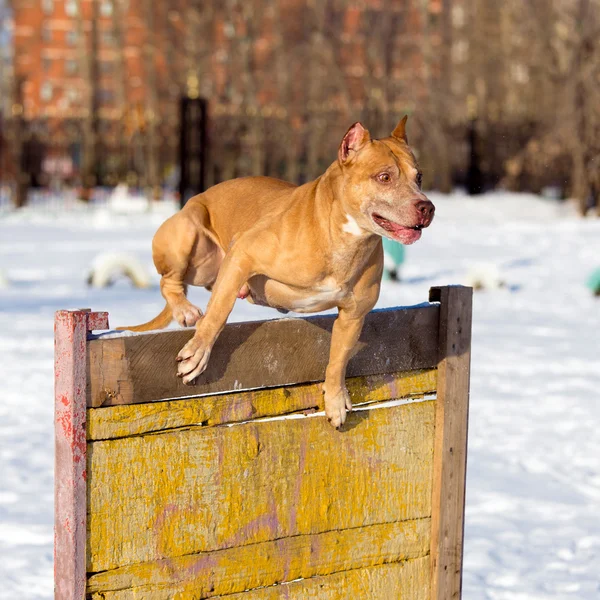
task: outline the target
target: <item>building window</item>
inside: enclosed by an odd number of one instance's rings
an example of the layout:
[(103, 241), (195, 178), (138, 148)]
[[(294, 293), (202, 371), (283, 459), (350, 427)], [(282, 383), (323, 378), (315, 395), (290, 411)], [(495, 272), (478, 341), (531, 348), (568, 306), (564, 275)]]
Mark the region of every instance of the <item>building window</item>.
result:
[(66, 39), (67, 43), (71, 46), (75, 46), (77, 42), (77, 32), (73, 30), (68, 30), (66, 33)]
[(66, 0), (65, 5), (65, 11), (68, 16), (73, 17), (77, 15), (77, 4), (76, 0)]
[(76, 102), (79, 100), (80, 96), (79, 91), (74, 88), (68, 88), (67, 91), (67, 96), (70, 102)]
[(99, 89), (98, 92), (98, 97), (99, 101), (103, 104), (108, 104), (113, 102), (115, 97), (114, 90), (110, 89)]
[(42, 85), (40, 89), (40, 97), (42, 101), (47, 102), (51, 100), (52, 99), (53, 89), (52, 84), (46, 81)]
[(65, 63), (65, 70), (68, 75), (76, 75), (78, 71), (78, 61), (74, 59), (67, 59)]
[(50, 58), (46, 57), (45, 57), (43, 58), (42, 59), (42, 66), (44, 71), (47, 72), (51, 69), (52, 61)]
[(111, 2), (107, 0), (103, 0), (100, 5), (100, 14), (103, 16), (107, 17), (111, 16), (113, 11), (113, 7), (112, 2)]
[(510, 69), (512, 77), (517, 83), (526, 84), (529, 80), (529, 70), (527, 66), (521, 63), (516, 62), (512, 64)]
[(166, 50), (166, 61), (169, 66), (173, 66), (175, 63), (175, 53), (173, 48), (172, 45), (168, 45), (165, 50)]
[(465, 62), (468, 57), (469, 44), (467, 40), (461, 39), (455, 43), (452, 47), (451, 53), (453, 58), (455, 62), (460, 63)]
[(103, 43), (108, 46), (110, 46), (114, 44), (114, 39), (113, 32), (111, 31), (104, 31), (102, 35)]
[(458, 5), (452, 6), (452, 11), (451, 16), (453, 25), (457, 27), (464, 27), (466, 20), (465, 7)]
[(54, 9), (54, 0), (42, 0), (42, 7), (44, 14), (49, 15), (53, 13)]
[(109, 61), (100, 61), (99, 65), (100, 69), (100, 72), (104, 74), (109, 74), (113, 72), (113, 69), (114, 63)]
[(47, 43), (52, 41), (52, 31), (47, 23), (42, 24), (42, 32), (41, 30), (42, 40), (43, 42)]

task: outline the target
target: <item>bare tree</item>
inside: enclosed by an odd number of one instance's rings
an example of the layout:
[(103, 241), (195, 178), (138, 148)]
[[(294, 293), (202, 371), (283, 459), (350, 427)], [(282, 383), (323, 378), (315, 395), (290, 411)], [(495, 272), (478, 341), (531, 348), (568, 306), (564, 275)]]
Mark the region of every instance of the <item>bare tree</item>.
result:
[[(424, 153), (430, 153), (427, 162), (432, 165), (430, 174), (426, 169), (426, 182), (444, 192), (449, 192), (452, 187), (452, 173), (451, 154), (452, 143), (449, 133), (452, 110), (452, 103), (450, 82), (451, 68), (452, 34), (450, 16), (452, 4), (451, 0), (443, 0), (437, 26), (432, 26), (430, 18), (430, 1), (420, 0), (421, 25), (423, 30), (422, 47), (422, 77), (427, 94), (417, 116), (421, 128), (426, 128), (427, 134), (424, 139)], [(432, 43), (435, 34), (442, 39), (435, 51)]]
[(153, 198), (158, 199), (160, 195), (158, 164), (158, 150), (156, 139), (157, 122), (159, 118), (157, 98), (156, 59), (155, 61), (156, 47), (155, 23), (154, 12), (156, 3), (151, 0), (145, 0), (144, 11), (146, 20), (145, 37), (143, 50), (146, 86), (145, 94), (146, 102), (144, 119), (146, 124), (145, 137), (146, 146), (145, 151), (145, 182), (151, 192)]
[(81, 75), (83, 82), (84, 106), (84, 116), (81, 123), (82, 139), (82, 161), (81, 172), (82, 186), (81, 195), (83, 200), (89, 201), (92, 187), (96, 184), (98, 119), (97, 68), (97, 0), (91, 0), (90, 29), (90, 38), (86, 34), (85, 16), (82, 7), (82, 0), (74, 0), (76, 5), (75, 26)]
[(516, 173), (528, 169), (538, 176), (541, 170), (551, 171), (550, 165), (560, 162), (570, 165), (568, 180), (570, 194), (578, 200), (580, 213), (585, 214), (589, 201), (595, 201), (599, 212), (598, 199), (600, 192), (599, 170), (600, 166), (600, 90), (598, 84), (600, 73), (600, 4), (597, 0), (527, 0), (522, 10), (515, 11), (514, 25), (528, 40), (529, 63), (536, 71), (536, 78), (530, 83), (534, 91), (536, 132), (530, 144), (516, 158)]
[(115, 65), (115, 89), (116, 101), (119, 113), (119, 117), (115, 124), (116, 129), (117, 151), (117, 174), (119, 181), (125, 178), (127, 167), (127, 146), (125, 126), (125, 115), (127, 103), (127, 72), (125, 58), (126, 37), (124, 28), (125, 12), (122, 8), (122, 2), (118, 0), (110, 0), (112, 9), (112, 26), (117, 54)]

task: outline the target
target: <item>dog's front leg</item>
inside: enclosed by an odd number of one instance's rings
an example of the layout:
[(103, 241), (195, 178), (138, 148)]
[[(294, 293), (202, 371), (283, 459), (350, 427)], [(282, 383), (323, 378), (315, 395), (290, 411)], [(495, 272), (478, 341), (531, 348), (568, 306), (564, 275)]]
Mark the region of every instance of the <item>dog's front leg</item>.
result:
[(205, 315), (196, 325), (196, 331), (193, 337), (182, 349), (177, 356), (178, 366), (178, 376), (183, 378), (183, 382), (188, 385), (193, 384), (195, 380), (206, 368), (212, 348), (218, 336), (222, 330), (235, 303), (239, 291), (249, 278), (251, 274), (250, 267), (251, 261), (245, 253), (232, 250), (225, 258), (222, 264), (209, 301)]
[(364, 315), (357, 317), (340, 308), (338, 318), (334, 321), (331, 342), (329, 363), (326, 370), (325, 381), (323, 386), (324, 394), (325, 412), (330, 422), (335, 428), (339, 428), (345, 422), (347, 413), (353, 407), (345, 383), (346, 369), (351, 353), (359, 338), (364, 320)]

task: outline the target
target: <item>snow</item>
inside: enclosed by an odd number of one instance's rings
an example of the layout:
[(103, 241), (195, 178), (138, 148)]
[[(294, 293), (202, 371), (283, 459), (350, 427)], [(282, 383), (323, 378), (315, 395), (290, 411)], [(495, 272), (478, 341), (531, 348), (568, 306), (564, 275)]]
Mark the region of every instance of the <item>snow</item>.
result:
[[(475, 293), (473, 339), (463, 597), (467, 600), (597, 599), (600, 595), (600, 407), (598, 392), (600, 388), (600, 299), (594, 298), (584, 283), (600, 264), (600, 220), (579, 220), (567, 205), (525, 194), (495, 193), (482, 198), (432, 195), (438, 215), (419, 243), (408, 248), (402, 283), (384, 282), (379, 307), (416, 304), (426, 301), (429, 286), (464, 282), (475, 265), (487, 264), (505, 286)], [(53, 444), (53, 312), (59, 309), (85, 307), (109, 311), (112, 325), (136, 324), (154, 317), (163, 306), (155, 274), (150, 289), (134, 289), (125, 278), (108, 288), (92, 289), (84, 283), (95, 258), (105, 251), (133, 254), (153, 274), (149, 244), (153, 231), (175, 208), (168, 204), (116, 208), (113, 204), (91, 210), (74, 204), (68, 212), (55, 212), (38, 207), (27, 211), (0, 213), (0, 270), (8, 284), (0, 289), (0, 364), (3, 370), (0, 403), (0, 572), (3, 598), (44, 599), (52, 598)], [(238, 301), (231, 320), (278, 318), (276, 311)], [(204, 308), (208, 295), (203, 290), (192, 290), (190, 299)]]

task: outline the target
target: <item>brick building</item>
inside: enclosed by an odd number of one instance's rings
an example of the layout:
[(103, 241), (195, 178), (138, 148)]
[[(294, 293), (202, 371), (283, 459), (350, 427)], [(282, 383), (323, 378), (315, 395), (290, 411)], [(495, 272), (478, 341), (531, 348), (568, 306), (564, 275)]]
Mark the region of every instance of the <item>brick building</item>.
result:
[(4, 0), (0, 0), (0, 115), (5, 115), (10, 114), (12, 105), (10, 94), (10, 87), (12, 80), (13, 59), (12, 55), (13, 49), (12, 36), (13, 26), (12, 15)]
[[(136, 173), (142, 183), (157, 184), (172, 174), (177, 160), (179, 99), (182, 94), (200, 95), (209, 99), (210, 159), (208, 182), (250, 173), (264, 173), (300, 181), (314, 176), (333, 160), (340, 137), (352, 122), (362, 118), (375, 134), (385, 134), (402, 114), (428, 104), (432, 83), (443, 81), (444, 65), (436, 49), (444, 40), (444, 9), (463, 0), (430, 0), (427, 8), (418, 0), (331, 0), (323, 2), (304, 0), (170, 0), (162, 3), (149, 0), (14, 0), (14, 57), (15, 105), (21, 105), (26, 128), (44, 142), (44, 154), (72, 162), (71, 175), (76, 176), (87, 168), (105, 183), (113, 183), (125, 173)], [(423, 124), (418, 119), (410, 130), (418, 137)]]

